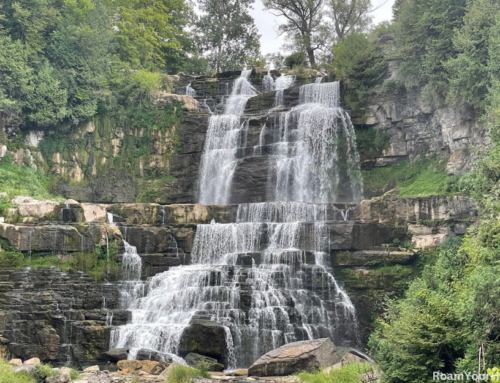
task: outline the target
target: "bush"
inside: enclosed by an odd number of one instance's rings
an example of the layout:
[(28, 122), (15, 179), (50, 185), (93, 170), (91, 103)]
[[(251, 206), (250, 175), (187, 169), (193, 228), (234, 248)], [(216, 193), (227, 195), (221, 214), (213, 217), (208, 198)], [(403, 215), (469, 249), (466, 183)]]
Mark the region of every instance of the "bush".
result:
[(33, 377), (37, 383), (44, 383), (46, 379), (47, 378), (52, 377), (57, 375), (58, 374), (54, 371), (52, 369), (49, 365), (39, 364), (38, 363), (29, 373), (29, 375)]
[(18, 252), (7, 251), (5, 252), (0, 252), (0, 269), (4, 269), (15, 268), (21, 267), (24, 263), (24, 258), (23, 254)]
[(290, 69), (294, 69), (294, 68), (306, 66), (306, 55), (302, 52), (296, 52), (286, 57), (284, 62), (286, 67)]
[(328, 372), (321, 371), (314, 374), (304, 372), (299, 374), (298, 376), (301, 381), (309, 383), (360, 383), (359, 375), (373, 371), (373, 366), (368, 363), (362, 364), (350, 364), (345, 366), (340, 369), (333, 369)]
[(35, 379), (31, 376), (25, 372), (14, 372), (13, 367), (5, 361), (0, 359), (0, 383), (36, 383)]

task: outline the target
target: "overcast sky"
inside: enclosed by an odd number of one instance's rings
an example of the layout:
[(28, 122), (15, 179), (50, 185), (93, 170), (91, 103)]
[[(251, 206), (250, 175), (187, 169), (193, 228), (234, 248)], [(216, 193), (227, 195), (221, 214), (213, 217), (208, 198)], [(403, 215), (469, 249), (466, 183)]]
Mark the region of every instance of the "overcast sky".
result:
[[(253, 11), (251, 11), (251, 14), (255, 19), (256, 24), (262, 36), (261, 39), (261, 49), (263, 54), (278, 52), (280, 47), (282, 44), (282, 38), (278, 37), (276, 33), (277, 27), (282, 22), (281, 18), (274, 17), (270, 12), (263, 10), (263, 5), (261, 0), (256, 0)], [(376, 7), (386, 2), (388, 2), (373, 13), (375, 23), (392, 19), (392, 6), (395, 0), (372, 0), (374, 7)]]

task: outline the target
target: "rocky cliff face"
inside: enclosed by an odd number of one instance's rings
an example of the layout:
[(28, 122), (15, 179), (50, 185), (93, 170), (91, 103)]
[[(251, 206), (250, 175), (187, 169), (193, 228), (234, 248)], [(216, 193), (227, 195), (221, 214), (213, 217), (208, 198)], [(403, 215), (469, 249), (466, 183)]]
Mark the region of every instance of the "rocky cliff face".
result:
[(368, 101), (367, 114), (355, 116), (355, 122), (360, 129), (373, 128), (380, 132), (387, 134), (390, 139), (389, 144), (380, 156), (373, 158), (365, 158), (364, 167), (369, 169), (374, 166), (386, 166), (405, 159), (414, 159), (420, 155), (428, 156), (433, 154), (449, 158), (447, 169), (449, 175), (461, 175), (468, 170), (486, 148), (488, 144), (487, 130), (485, 124), (481, 122), (470, 108), (463, 108), (435, 105), (434, 101), (426, 100), (419, 88), (414, 89), (410, 92), (399, 89), (395, 94), (389, 85), (398, 86), (397, 60), (391, 58), (395, 50), (392, 35), (385, 35), (380, 41), (380, 46), (388, 60), (388, 69), (382, 84), (376, 87)]

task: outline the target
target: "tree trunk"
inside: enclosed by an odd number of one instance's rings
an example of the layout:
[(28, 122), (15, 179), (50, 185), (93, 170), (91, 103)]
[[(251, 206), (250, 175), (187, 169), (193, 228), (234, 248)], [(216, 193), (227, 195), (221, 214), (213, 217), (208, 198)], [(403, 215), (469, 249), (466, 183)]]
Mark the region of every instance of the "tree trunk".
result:
[(315, 51), (311, 48), (307, 48), (307, 52), (308, 56), (311, 66), (312, 67), (314, 67), (316, 64), (314, 52)]

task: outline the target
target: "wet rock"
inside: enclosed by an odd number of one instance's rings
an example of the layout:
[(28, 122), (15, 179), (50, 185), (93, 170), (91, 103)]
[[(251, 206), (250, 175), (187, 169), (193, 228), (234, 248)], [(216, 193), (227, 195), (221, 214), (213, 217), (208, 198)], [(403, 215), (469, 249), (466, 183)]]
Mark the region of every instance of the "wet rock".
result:
[(136, 359), (139, 360), (148, 360), (160, 362), (167, 362), (171, 363), (172, 361), (172, 356), (167, 354), (161, 353), (153, 350), (147, 349), (140, 349), (137, 353)]
[(314, 373), (321, 368), (331, 366), (340, 361), (340, 358), (336, 351), (336, 347), (328, 337), (323, 339), (313, 340), (291, 343), (269, 352), (259, 358), (248, 370), (249, 376), (280, 376), (291, 375), (303, 371)]
[(179, 351), (179, 355), (183, 357), (187, 356), (190, 353), (195, 353), (216, 359), (220, 363), (224, 363), (227, 354), (226, 333), (224, 327), (220, 324), (216, 322), (207, 320), (197, 319), (192, 321), (190, 325), (185, 329), (180, 338)]
[(103, 353), (103, 357), (110, 361), (115, 362), (117, 362), (121, 360), (126, 360), (128, 356), (128, 350), (126, 349), (120, 348), (122, 349), (117, 349), (115, 348)]
[(202, 365), (209, 371), (220, 372), (224, 372), (224, 366), (216, 361), (218, 360), (212, 358), (195, 353), (189, 353), (185, 358), (186, 363), (190, 366), (198, 368)]

